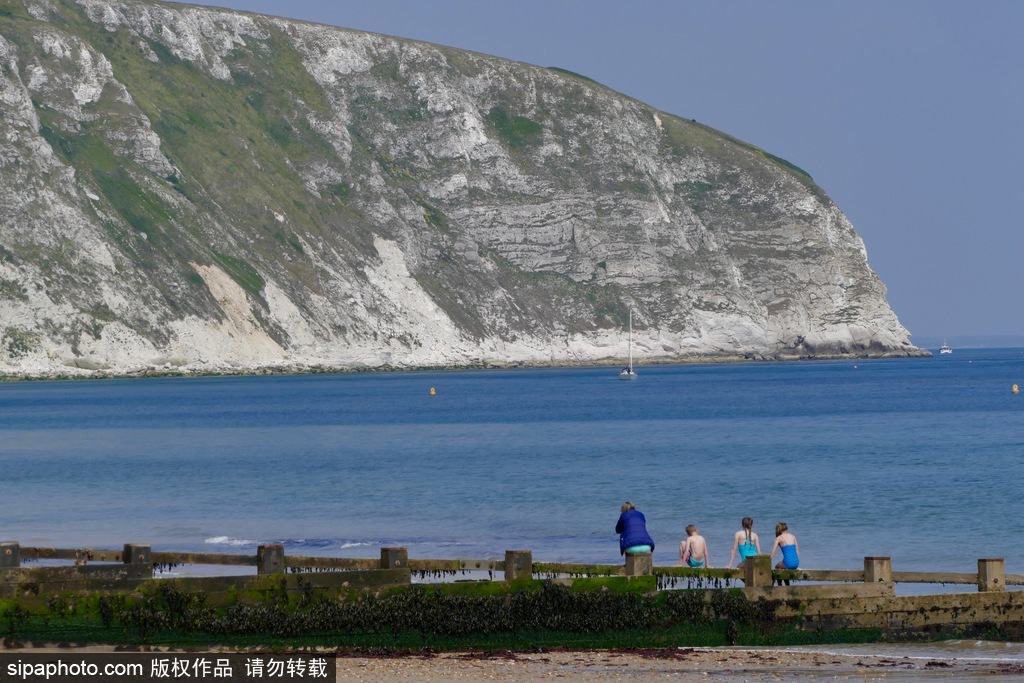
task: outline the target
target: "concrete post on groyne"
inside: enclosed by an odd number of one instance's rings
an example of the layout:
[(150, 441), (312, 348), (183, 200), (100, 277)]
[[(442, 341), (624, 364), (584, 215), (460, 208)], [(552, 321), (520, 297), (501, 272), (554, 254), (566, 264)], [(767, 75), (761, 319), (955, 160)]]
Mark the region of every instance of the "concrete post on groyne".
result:
[(151, 548), (150, 544), (143, 544), (130, 543), (124, 544), (122, 558), (123, 563), (130, 571), (130, 576), (137, 578), (152, 578), (153, 574), (153, 566)]
[(625, 575), (628, 577), (636, 577), (653, 575), (653, 557), (652, 553), (627, 553), (625, 561)]
[(152, 563), (151, 556), (151, 546), (148, 544), (141, 544), (129, 543), (124, 544), (122, 558), (124, 564), (141, 564)]
[(20, 544), (17, 542), (2, 542), (0, 545), (0, 569), (15, 568), (20, 567)]
[(403, 547), (383, 547), (380, 552), (380, 569), (403, 569), (409, 567), (408, 553), (408, 549)]
[(766, 555), (748, 556), (744, 562), (744, 584), (746, 588), (761, 587), (772, 587), (771, 557)]
[(505, 580), (510, 581), (518, 579), (528, 579), (532, 578), (532, 571), (533, 563), (531, 550), (506, 550), (504, 566)]
[(1003, 558), (978, 559), (978, 589), (980, 592), (997, 591), (1006, 591), (1005, 576), (1005, 566)]
[(864, 575), (866, 584), (882, 584), (894, 589), (892, 566), (890, 557), (864, 557)]
[(257, 552), (257, 575), (264, 575), (285, 573), (284, 546), (281, 544), (258, 545)]

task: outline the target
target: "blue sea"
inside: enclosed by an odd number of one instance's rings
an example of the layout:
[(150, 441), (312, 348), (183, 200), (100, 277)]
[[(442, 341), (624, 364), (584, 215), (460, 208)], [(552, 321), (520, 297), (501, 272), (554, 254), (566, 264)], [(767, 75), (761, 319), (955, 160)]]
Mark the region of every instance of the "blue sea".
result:
[(252, 552), (261, 543), (282, 542), (288, 554), (378, 557), (380, 546), (406, 546), (413, 558), (502, 558), (506, 549), (531, 549), (537, 561), (620, 562), (614, 526), (623, 500), (631, 500), (645, 515), (656, 544), (655, 564), (675, 564), (685, 525), (695, 523), (709, 542), (712, 566), (724, 566), (741, 517), (752, 516), (766, 552), (780, 519), (798, 536), (803, 568), (860, 569), (865, 556), (891, 556), (894, 570), (976, 572), (978, 558), (1005, 557), (1007, 573), (1024, 573), (1024, 394), (1012, 395), (1011, 385), (1024, 383), (1024, 352), (1020, 349), (958, 349), (951, 355), (911, 359), (638, 366), (638, 381), (619, 382), (616, 367), (274, 376), (10, 382), (0, 384), (0, 468), (4, 491), (0, 538), (32, 546), (119, 548), (126, 542), (149, 542), (155, 551)]

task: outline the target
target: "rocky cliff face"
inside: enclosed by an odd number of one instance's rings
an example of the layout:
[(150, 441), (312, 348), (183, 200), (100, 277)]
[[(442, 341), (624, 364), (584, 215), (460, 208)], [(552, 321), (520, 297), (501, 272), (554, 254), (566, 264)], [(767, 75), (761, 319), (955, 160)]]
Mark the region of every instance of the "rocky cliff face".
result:
[(438, 366), (486, 363), (609, 362), (625, 358), (627, 312), (634, 315), (634, 355), (640, 362), (700, 357), (918, 354), (885, 299), (885, 288), (867, 264), (865, 248), (850, 223), (806, 173), (765, 152), (699, 124), (652, 109), (578, 75), (401, 39), (236, 12), (135, 0), (0, 0), (0, 371), (15, 374), (133, 372), (152, 367), (210, 371), (314, 367)]

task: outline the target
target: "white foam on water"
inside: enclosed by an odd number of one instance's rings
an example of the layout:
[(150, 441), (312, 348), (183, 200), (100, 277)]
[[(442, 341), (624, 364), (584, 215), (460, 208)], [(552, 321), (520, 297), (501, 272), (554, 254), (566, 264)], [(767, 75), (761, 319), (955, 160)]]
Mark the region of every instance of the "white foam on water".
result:
[(253, 546), (260, 545), (263, 541), (254, 540), (233, 538), (228, 536), (218, 536), (204, 539), (204, 543), (214, 545), (225, 545), (235, 547)]

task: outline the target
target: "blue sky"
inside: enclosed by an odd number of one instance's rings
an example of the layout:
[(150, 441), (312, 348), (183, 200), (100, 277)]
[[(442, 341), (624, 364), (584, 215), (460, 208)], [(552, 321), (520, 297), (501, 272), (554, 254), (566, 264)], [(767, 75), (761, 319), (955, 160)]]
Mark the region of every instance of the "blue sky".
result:
[(1016, 211), (1024, 169), (1024, 2), (998, 0), (970, 3), (947, 0), (861, 0), (857, 2), (659, 0), (631, 3), (606, 0), (519, 0), (513, 3), (472, 0), (385, 0), (334, 2), (323, 0), (220, 0), (216, 5), (428, 41), (535, 64), (569, 69), (666, 111), (705, 123), (756, 145), (807, 170), (851, 220), (867, 246), (869, 262), (888, 288), (888, 301), (914, 338), (972, 335), (1024, 334), (1024, 234)]

